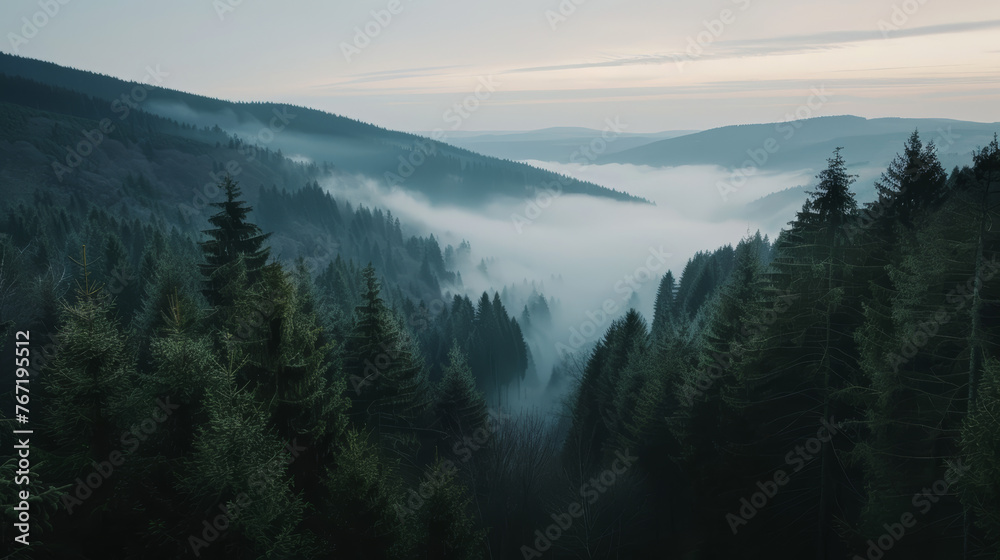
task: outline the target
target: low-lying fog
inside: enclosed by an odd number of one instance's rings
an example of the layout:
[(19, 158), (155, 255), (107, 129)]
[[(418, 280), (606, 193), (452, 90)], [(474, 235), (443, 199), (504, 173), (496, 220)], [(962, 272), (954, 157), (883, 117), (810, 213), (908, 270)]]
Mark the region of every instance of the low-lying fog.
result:
[[(469, 240), (474, 260), (461, 270), (465, 292), (474, 299), (485, 290), (492, 293), (510, 285), (535, 282), (546, 297), (554, 299), (552, 332), (532, 335), (530, 343), (542, 387), (548, 380), (559, 349), (576, 349), (581, 356), (601, 337), (613, 319), (635, 304), (649, 322), (660, 277), (670, 269), (678, 279), (686, 261), (697, 252), (737, 243), (744, 236), (759, 230), (773, 239), (782, 225), (793, 218), (802, 201), (765, 219), (749, 219), (744, 205), (765, 195), (800, 185), (811, 185), (816, 170), (772, 174), (762, 171), (724, 199), (717, 185), (730, 180), (731, 172), (715, 166), (690, 166), (663, 168), (617, 164), (586, 165), (531, 161), (530, 164), (646, 198), (655, 204), (624, 203), (595, 197), (527, 192), (524, 199), (498, 199), (476, 210), (432, 204), (403, 188), (386, 189), (376, 181), (359, 177), (329, 179), (325, 186), (337, 197), (389, 209), (405, 223), (441, 237), (441, 247)], [(519, 315), (524, 304), (522, 292), (504, 303), (512, 314)], [(487, 261), (485, 276), (476, 268), (482, 258)], [(615, 311), (610, 317), (602, 310), (606, 306)]]

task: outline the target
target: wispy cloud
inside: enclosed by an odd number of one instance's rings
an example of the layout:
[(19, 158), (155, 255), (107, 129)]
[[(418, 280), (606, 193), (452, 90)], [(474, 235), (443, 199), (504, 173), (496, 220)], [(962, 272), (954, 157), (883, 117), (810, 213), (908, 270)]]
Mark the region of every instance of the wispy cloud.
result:
[(436, 76), (446, 74), (440, 71), (468, 67), (465, 65), (451, 65), (447, 66), (438, 66), (430, 67), (397, 69), (373, 72), (355, 74), (342, 81), (320, 84), (310, 87), (313, 89), (319, 89), (337, 87), (347, 85), (418, 77)]
[[(850, 30), (801, 35), (793, 35), (763, 39), (732, 41), (719, 41), (712, 44), (711, 49), (699, 56), (698, 60), (711, 60), (796, 54), (837, 49), (852, 43), (887, 39), (881, 30)], [(505, 73), (539, 72), (651, 64), (673, 63), (685, 56), (682, 51), (664, 54), (647, 54), (617, 57), (598, 61), (518, 68), (510, 70)], [(915, 37), (968, 32), (1000, 28), (1000, 19), (977, 22), (962, 22), (901, 29), (892, 32), (887, 40)]]

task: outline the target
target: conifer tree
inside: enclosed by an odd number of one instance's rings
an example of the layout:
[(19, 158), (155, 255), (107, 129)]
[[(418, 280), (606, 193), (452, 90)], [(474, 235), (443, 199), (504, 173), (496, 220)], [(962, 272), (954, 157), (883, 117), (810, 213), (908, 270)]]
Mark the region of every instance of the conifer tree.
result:
[(67, 453), (88, 456), (95, 460), (103, 460), (118, 442), (120, 434), (117, 429), (134, 379), (134, 363), (124, 336), (119, 327), (110, 317), (111, 307), (101, 287), (94, 284), (85, 245), (79, 263), (82, 279), (77, 285), (77, 302), (64, 308), (55, 355), (43, 378), (48, 391), (47, 406), (50, 430)]
[(935, 207), (943, 200), (945, 195), (946, 175), (938, 159), (934, 144), (929, 142), (926, 146), (921, 142), (918, 131), (914, 131), (905, 144), (903, 154), (897, 154), (876, 184), (876, 189), (880, 199), (879, 208), (884, 210), (884, 216), (890, 220), (897, 220), (906, 227), (913, 227), (913, 220), (917, 213), (926, 208)]
[(129, 260), (128, 254), (124, 244), (119, 236), (110, 232), (105, 238), (105, 242), (102, 266), (102, 276), (108, 295), (114, 298), (115, 306), (119, 317), (124, 324), (129, 324), (140, 305), (139, 296), (139, 283), (134, 270)]
[(380, 296), (381, 287), (373, 267), (369, 265), (362, 272), (364, 286), (360, 304), (355, 311), (355, 326), (346, 342), (344, 366), (349, 387), (348, 392), (353, 402), (351, 415), (355, 418), (355, 425), (367, 425), (373, 429), (378, 440), (394, 433), (398, 436), (411, 431), (427, 404), (427, 390), (423, 366), (418, 357), (409, 334), (403, 330)]
[(334, 547), (341, 555), (353, 557), (412, 558), (421, 536), (416, 508), (424, 507), (423, 500), (416, 490), (407, 491), (395, 470), (381, 460), (378, 447), (368, 442), (364, 434), (349, 428), (327, 472), (326, 481), (328, 504), (323, 508), (328, 515), (325, 533), (327, 547)]
[[(869, 535), (878, 535), (881, 525), (899, 514), (898, 509), (906, 506), (911, 488), (944, 476), (948, 464), (958, 453), (959, 439), (970, 435), (962, 430), (963, 419), (976, 410), (976, 391), (984, 362), (997, 353), (1000, 337), (992, 318), (1000, 293), (990, 279), (997, 274), (996, 236), (987, 225), (996, 218), (996, 186), (1000, 184), (1000, 157), (994, 144), (977, 153), (973, 160), (980, 169), (954, 175), (962, 179), (939, 208), (920, 222), (918, 230), (899, 236), (892, 247), (885, 301), (866, 304), (866, 324), (857, 336), (863, 350), (863, 365), (871, 386), (866, 423), (871, 435), (857, 447), (856, 455), (864, 463), (868, 493), (859, 525)], [(932, 550), (939, 555), (955, 554), (957, 530), (942, 522), (901, 544), (899, 549), (915, 553)], [(930, 514), (941, 521), (956, 515), (960, 505), (948, 496)], [(974, 511), (969, 509), (963, 520), (966, 541), (970, 540)]]
[(648, 328), (642, 317), (632, 308), (624, 316), (612, 322), (603, 338), (597, 343), (588, 360), (578, 387), (572, 398), (570, 413), (572, 422), (566, 442), (564, 455), (567, 462), (586, 471), (594, 467), (614, 452), (615, 433), (625, 425), (632, 411), (615, 408), (615, 397), (621, 389), (624, 375), (641, 370), (641, 366), (630, 369), (629, 364), (636, 360), (641, 361), (650, 348)]
[[(775, 305), (758, 342), (747, 351), (737, 372), (740, 387), (731, 399), (740, 423), (747, 428), (732, 451), (742, 457), (742, 474), (772, 471), (775, 458), (781, 459), (791, 449), (815, 435), (821, 426), (857, 412), (835, 396), (845, 388), (858, 385), (861, 376), (853, 333), (862, 320), (858, 308), (847, 303), (863, 295), (863, 287), (850, 282), (855, 252), (843, 227), (858, 211), (850, 186), (855, 178), (848, 173), (839, 148), (828, 161), (828, 167), (817, 176), (818, 183), (788, 229), (780, 234), (768, 279), (772, 287), (765, 297), (779, 303)], [(767, 508), (766, 520), (741, 530), (743, 544), (767, 537), (768, 526), (780, 526), (797, 538), (788, 541), (788, 549), (799, 554), (828, 555), (837, 542), (830, 529), (833, 510), (841, 505), (849, 489), (839, 483), (846, 477), (835, 458), (837, 440), (832, 440), (796, 474), (794, 492), (803, 498)], [(752, 475), (740, 483), (753, 486)], [(807, 514), (806, 503), (816, 506)]]
[(657, 341), (668, 332), (669, 327), (673, 321), (674, 307), (674, 302), (676, 287), (676, 282), (671, 271), (667, 271), (660, 281), (658, 288), (654, 305), (654, 313), (651, 331), (654, 340)]
[(430, 468), (431, 472), (442, 473), (434, 493), (419, 509), (419, 533), (418, 553), (420, 558), (450, 560), (475, 560), (483, 558), (481, 547), (486, 532), (478, 528), (469, 511), (471, 500), (466, 489), (444, 461), (438, 461)]
[(248, 282), (252, 284), (259, 281), (270, 254), (270, 248), (264, 245), (270, 234), (264, 234), (257, 225), (247, 220), (248, 215), (252, 210), (241, 197), (242, 193), (238, 185), (232, 178), (227, 176), (219, 185), (225, 196), (225, 201), (210, 203), (214, 207), (219, 208), (219, 212), (208, 219), (215, 228), (203, 231), (212, 239), (200, 243), (206, 262), (200, 267), (207, 280), (207, 285), (203, 292), (211, 305), (216, 306), (232, 303), (224, 294), (225, 288), (235, 274), (232, 267), (238, 261), (242, 261)]
[[(315, 548), (313, 538), (299, 529), (305, 507), (300, 497), (292, 492), (290, 479), (287, 474), (288, 464), (297, 458), (288, 451), (288, 446), (268, 431), (266, 413), (249, 392), (236, 387), (230, 371), (229, 382), (211, 395), (207, 407), (209, 418), (201, 427), (195, 439), (193, 452), (186, 464), (186, 473), (179, 484), (191, 501), (189, 536), (184, 543), (200, 556), (223, 558), (253, 552), (272, 557), (310, 557)], [(221, 511), (228, 511), (231, 518), (229, 528), (211, 541), (205, 538), (207, 533), (202, 521), (207, 518), (210, 524)]]
[(696, 499), (707, 527), (717, 527), (713, 520), (724, 517), (735, 493), (742, 489), (738, 484), (733, 487), (729, 473), (743, 469), (744, 450), (738, 447), (749, 439), (741, 418), (741, 389), (738, 378), (743, 356), (756, 342), (754, 333), (759, 332), (765, 308), (763, 300), (764, 288), (763, 270), (759, 256), (761, 240), (758, 236), (743, 239), (736, 248), (735, 269), (709, 307), (709, 319), (700, 337), (697, 368), (686, 371), (673, 418), (673, 424), (682, 445), (682, 452), (695, 485)]
[(439, 387), (435, 405), (435, 416), (441, 423), (442, 430), (451, 437), (467, 437), (484, 424), (486, 420), (486, 403), (481, 393), (476, 389), (473, 377), (464, 354), (456, 342), (453, 342)]

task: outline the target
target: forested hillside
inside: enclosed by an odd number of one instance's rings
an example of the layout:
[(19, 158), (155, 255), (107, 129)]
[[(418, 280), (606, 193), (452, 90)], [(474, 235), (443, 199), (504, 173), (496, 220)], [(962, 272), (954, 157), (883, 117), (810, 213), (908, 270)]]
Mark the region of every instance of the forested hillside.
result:
[[(441, 250), (434, 236), (406, 238), (391, 214), (335, 200), (312, 183), (295, 190), (261, 187), (253, 207), (234, 178), (222, 178), (203, 233), (183, 229), (156, 200), (156, 191), (143, 176), (129, 175), (119, 189), (136, 195), (114, 213), (58, 188), (35, 188), (30, 201), (8, 204), (1, 222), (0, 320), (9, 341), (15, 330), (31, 330), (32, 400), (40, 404), (33, 441), (34, 556), (196, 557), (575, 558), (879, 557), (887, 552), (913, 558), (990, 557), (1000, 543), (997, 414), (1000, 410), (997, 238), (992, 229), (1000, 183), (1000, 145), (995, 141), (977, 152), (969, 166), (947, 173), (915, 132), (877, 185), (880, 199), (859, 207), (839, 149), (819, 176), (802, 210), (774, 242), (758, 234), (691, 258), (679, 276), (662, 276), (652, 318), (632, 310), (615, 320), (592, 351), (556, 368), (573, 389), (563, 422), (551, 424), (533, 412), (504, 407), (503, 388), (522, 381), (532, 361), (521, 328), (497, 294), (471, 298), (441, 292), (462, 283), (452, 264), (470, 257), (468, 245)], [(542, 329), (549, 319), (547, 298), (534, 292), (519, 313), (527, 328)], [(335, 241), (330, 255), (310, 254), (304, 241), (316, 234)], [(12, 457), (3, 466), (6, 485), (17, 467)], [(433, 309), (416, 294), (448, 299)]]
[[(879, 200), (859, 207), (852, 192), (854, 181), (837, 149), (800, 212), (770, 247), (756, 235), (740, 241), (732, 258), (706, 266), (693, 258), (677, 289), (671, 276), (663, 279), (651, 327), (634, 312), (616, 322), (587, 360), (576, 400), (571, 404), (572, 426), (561, 453), (584, 473), (601, 472), (625, 449), (639, 457), (641, 492), (609, 504), (609, 523), (631, 520), (613, 529), (606, 523), (569, 548), (576, 553), (613, 550), (629, 557), (653, 557), (657, 547), (676, 558), (882, 558), (991, 558), (997, 552), (1000, 471), (997, 387), (1000, 311), (996, 281), (998, 239), (991, 225), (997, 210), (1000, 149), (996, 141), (976, 152), (972, 165), (946, 173), (933, 150), (914, 133), (878, 183)], [(699, 279), (726, 272), (728, 277), (692, 317), (689, 306), (704, 296), (699, 281), (684, 282), (692, 272)]]
[[(237, 148), (242, 148), (238, 164), (261, 149), (307, 158), (322, 169), (369, 176), (387, 188), (403, 185), (435, 202), (464, 206), (486, 203), (498, 197), (525, 198), (524, 186), (556, 185), (564, 192), (618, 200), (644, 202), (638, 197), (508, 160), (489, 157), (443, 143), (452, 124), (443, 122), (441, 131), (428, 138), (390, 130), (313, 109), (273, 103), (237, 103), (166, 89), (169, 72), (158, 68), (145, 68), (143, 82), (131, 82), (0, 52), (0, 101), (30, 109), (46, 111), (87, 120), (65, 123), (49, 137), (51, 145), (35, 147), (51, 161), (63, 163), (69, 168), (61, 173), (59, 168), (38, 178), (48, 182), (74, 170), (72, 151), (83, 138), (80, 128), (100, 130), (99, 123), (104, 118), (115, 129), (108, 137), (129, 146), (137, 143), (154, 162), (164, 142), (181, 151), (201, 156), (212, 151), (183, 140), (193, 140), (210, 145), (227, 142), (227, 135), (235, 137)], [(94, 170), (88, 153), (82, 157), (81, 170)], [(32, 127), (53, 124), (36, 118), (31, 121)], [(135, 132), (156, 133), (138, 142)], [(30, 142), (34, 134), (19, 138)], [(111, 151), (110, 158), (117, 160), (118, 153)]]
[[(3, 546), (24, 533), (14, 522), (30, 508), (31, 545), (11, 552), (10, 558), (386, 558), (398, 559), (667, 558), (999, 558), (1000, 542), (1000, 244), (994, 224), (1000, 204), (1000, 146), (995, 136), (960, 167), (944, 168), (935, 144), (913, 131), (873, 188), (879, 198), (863, 204), (841, 148), (834, 149), (793, 220), (773, 238), (755, 231), (716, 249), (696, 252), (681, 270), (657, 272), (654, 311), (644, 317), (634, 290), (620, 313), (607, 312), (594, 340), (567, 352), (559, 316), (577, 305), (560, 275), (471, 290), (462, 273), (495, 282), (487, 270), (505, 265), (445, 228), (405, 222), (386, 209), (333, 193), (325, 185), (361, 182), (357, 173), (395, 168), (396, 157), (413, 154), (415, 137), (304, 109), (286, 122), (296, 154), (248, 139), (241, 128), (282, 119), (281, 105), (238, 103), (233, 129), (165, 116), (170, 103), (186, 105), (202, 115), (221, 115), (228, 103), (0, 55), (0, 332), (17, 367), (1, 370), (0, 488), (4, 496)], [(412, 188), (424, 196), (473, 205), (557, 180), (567, 192), (632, 203), (637, 197), (440, 144)], [(23, 471), (16, 409), (30, 402), (30, 478)], [(112, 98), (140, 87), (149, 100), (114, 106)], [(560, 355), (551, 372), (537, 360), (542, 353)]]

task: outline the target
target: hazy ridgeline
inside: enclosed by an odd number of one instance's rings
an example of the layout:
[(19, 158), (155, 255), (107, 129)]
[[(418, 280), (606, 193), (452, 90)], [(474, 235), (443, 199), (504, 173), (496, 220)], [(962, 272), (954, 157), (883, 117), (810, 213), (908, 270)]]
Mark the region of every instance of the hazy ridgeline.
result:
[[(166, 90), (142, 86), (3, 55), (0, 102), (3, 208), (0, 217), (0, 326), (11, 350), (15, 331), (32, 333), (32, 543), (15, 556), (38, 558), (751, 558), (994, 558), (1000, 542), (1000, 326), (996, 218), (1000, 177), (1000, 148), (982, 124), (956, 124), (963, 142), (940, 146), (936, 123), (811, 119), (778, 161), (759, 162), (751, 180), (735, 188), (731, 174), (775, 128), (705, 131), (721, 154), (667, 162), (691, 147), (689, 136), (637, 139), (590, 162), (556, 158), (530, 167), (312, 110), (268, 104), (234, 104)], [(13, 496), (16, 459), (9, 456), (0, 483)], [(552, 153), (579, 139), (533, 140)], [(664, 161), (642, 160), (664, 143), (671, 148)], [(864, 137), (860, 147), (836, 149), (845, 136)], [(851, 167), (852, 150), (863, 150), (870, 160)], [(13, 542), (17, 529), (6, 522), (2, 542)], [(124, 93), (137, 107), (114, 105)]]

